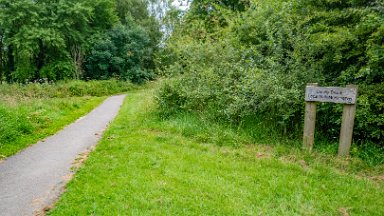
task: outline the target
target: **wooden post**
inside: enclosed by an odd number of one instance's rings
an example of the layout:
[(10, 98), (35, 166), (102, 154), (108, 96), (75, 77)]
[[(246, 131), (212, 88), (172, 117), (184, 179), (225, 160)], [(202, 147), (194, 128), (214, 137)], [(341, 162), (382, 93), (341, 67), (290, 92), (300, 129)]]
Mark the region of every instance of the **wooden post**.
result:
[[(307, 150), (312, 151), (312, 150), (314, 143), (315, 126), (316, 118), (316, 102), (306, 101), (305, 110), (304, 130), (303, 139), (303, 148)], [(318, 86), (317, 82), (312, 84), (308, 84), (307, 87), (314, 87)]]
[[(338, 153), (339, 156), (348, 156), (352, 141), (353, 132), (354, 122), (356, 111), (356, 103), (354, 104), (345, 104), (343, 108), (342, 124), (341, 126), (339, 146)], [(353, 89), (356, 91), (356, 95), (358, 90), (356, 85), (347, 85), (347, 88)]]

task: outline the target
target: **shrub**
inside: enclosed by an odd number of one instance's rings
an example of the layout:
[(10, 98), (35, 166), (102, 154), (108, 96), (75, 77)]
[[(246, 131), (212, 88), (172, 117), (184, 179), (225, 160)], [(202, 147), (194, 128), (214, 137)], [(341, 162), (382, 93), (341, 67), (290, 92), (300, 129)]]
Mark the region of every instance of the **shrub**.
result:
[[(199, 7), (208, 3), (204, 1), (194, 2), (189, 13), (175, 30), (167, 45), (168, 57), (174, 59), (160, 59), (168, 64), (163, 66), (165, 73), (174, 78), (166, 83), (159, 95), (158, 101), (165, 115), (180, 111), (198, 112), (214, 119), (240, 124), (247, 119), (252, 118), (265, 122), (272, 127), (279, 128), (281, 132), (289, 133), (301, 136), (304, 105), (304, 91), (306, 83), (318, 82), (320, 86), (344, 86), (348, 84), (360, 85), (354, 138), (357, 143), (370, 142), (383, 146), (384, 134), (383, 102), (384, 68), (383, 27), (384, 19), (383, 6), (381, 1), (301, 1), (297, 0), (283, 1), (259, 1), (255, 0), (245, 5), (246, 9), (239, 11), (220, 3), (210, 3), (210, 7)], [(330, 104), (320, 104), (318, 111), (318, 127), (320, 134), (330, 140), (338, 138), (342, 106)], [(226, 25), (210, 25), (224, 18)], [(202, 24), (202, 20), (213, 19), (209, 26)], [(209, 12), (197, 10), (204, 8)]]

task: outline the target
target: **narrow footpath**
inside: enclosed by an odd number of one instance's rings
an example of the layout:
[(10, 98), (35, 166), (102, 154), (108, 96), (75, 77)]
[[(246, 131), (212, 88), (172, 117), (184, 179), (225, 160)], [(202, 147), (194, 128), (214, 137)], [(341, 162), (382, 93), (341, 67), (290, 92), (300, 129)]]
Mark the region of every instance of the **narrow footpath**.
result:
[(31, 146), (18, 154), (7, 159), (0, 164), (0, 215), (5, 216), (28, 215), (37, 215), (41, 214), (42, 210), (53, 203), (58, 198), (72, 174), (71, 168), (77, 157), (91, 148), (96, 145), (102, 134), (108, 125), (116, 116), (123, 102), (125, 95), (120, 95), (108, 98), (102, 104), (87, 115), (81, 118), (54, 135)]

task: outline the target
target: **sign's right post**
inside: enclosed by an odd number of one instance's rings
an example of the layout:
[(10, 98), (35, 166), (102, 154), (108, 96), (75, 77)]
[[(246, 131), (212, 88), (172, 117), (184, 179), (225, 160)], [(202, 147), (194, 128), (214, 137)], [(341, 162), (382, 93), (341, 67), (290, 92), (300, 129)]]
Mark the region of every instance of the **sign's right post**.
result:
[[(338, 153), (339, 156), (347, 156), (349, 153), (350, 147), (351, 147), (353, 131), (355, 115), (356, 113), (356, 103), (352, 104), (344, 104), (343, 110), (342, 123), (341, 127), (339, 144)], [(357, 94), (358, 87), (355, 85), (348, 85), (347, 88), (353, 89)]]

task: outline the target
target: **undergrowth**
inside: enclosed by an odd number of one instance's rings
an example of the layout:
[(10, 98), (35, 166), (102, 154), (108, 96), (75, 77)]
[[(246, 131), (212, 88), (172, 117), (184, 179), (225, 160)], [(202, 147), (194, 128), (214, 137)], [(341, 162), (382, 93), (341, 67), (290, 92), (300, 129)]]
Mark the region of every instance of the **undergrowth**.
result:
[(229, 124), (225, 121), (221, 122), (213, 121), (205, 115), (200, 115), (193, 112), (180, 112), (167, 116), (162, 115), (158, 110), (156, 114), (161, 121), (165, 121), (169, 124), (168, 128), (183, 135), (194, 139), (199, 142), (208, 143), (214, 143), (219, 146), (242, 147), (249, 145), (261, 145), (273, 151), (276, 157), (292, 157), (296, 161), (303, 160), (307, 162), (314, 162), (332, 165), (340, 170), (357, 174), (368, 173), (372, 173), (369, 175), (381, 175), (384, 171), (384, 150), (374, 145), (352, 145), (350, 157), (342, 158), (337, 158), (338, 143), (319, 137), (315, 142), (314, 151), (309, 153), (302, 150), (302, 141), (288, 135), (281, 134), (279, 129), (276, 129), (259, 121), (250, 119), (242, 124)]
[[(192, 78), (184, 74), (183, 76), (166, 80), (162, 85), (157, 96), (157, 102), (160, 115), (164, 118), (172, 116), (194, 116), (204, 122), (222, 125), (238, 133), (245, 134), (253, 142), (272, 143), (286, 143), (297, 148), (301, 148), (304, 118), (302, 114), (295, 113), (291, 113), (289, 118), (294, 118), (295, 120), (288, 123), (283, 123), (284, 114), (281, 112), (287, 112), (293, 105), (286, 104), (278, 102), (271, 102), (271, 104), (280, 104), (281, 108), (277, 110), (272, 107), (264, 106), (266, 102), (255, 103), (254, 108), (246, 107), (255, 99), (261, 95), (255, 94), (253, 98), (246, 93), (240, 93), (236, 95), (223, 96), (223, 94), (234, 94), (235, 89), (229, 87), (226, 89), (229, 85), (221, 84), (230, 81), (221, 79), (217, 77), (213, 80), (198, 81), (196, 77)], [(331, 118), (322, 112), (317, 113), (316, 139), (315, 150), (321, 152), (331, 154), (336, 154), (338, 146), (342, 106), (331, 104), (339, 110), (336, 112), (329, 110), (330, 104), (319, 104), (318, 110), (331, 112), (333, 116), (339, 116), (332, 119), (339, 124), (332, 124), (330, 121), (325, 130), (323, 121), (321, 120)], [(355, 126), (354, 141), (351, 151), (352, 156), (362, 159), (369, 166), (384, 164), (384, 146), (380, 145), (381, 141), (375, 142), (372, 140), (361, 139), (356, 134), (364, 123), (357, 117)], [(360, 118), (364, 117), (365, 107), (359, 104), (358, 107)], [(260, 109), (263, 107), (263, 112), (252, 114), (252, 109)], [(271, 95), (267, 92), (265, 93), (269, 97), (280, 98), (281, 95)], [(304, 101), (301, 102), (301, 109), (297, 112), (304, 112)], [(324, 134), (324, 130), (332, 131), (332, 136)], [(240, 106), (233, 107), (232, 101), (235, 101)], [(194, 74), (193, 76), (203, 77), (205, 75), (200, 75)], [(241, 99), (240, 96), (245, 96), (249, 99)], [(230, 116), (233, 110), (237, 115)], [(253, 85), (252, 89), (258, 89), (259, 87)], [(237, 89), (244, 89), (250, 86), (242, 88), (241, 86)]]
[(92, 96), (102, 96), (115, 94), (125, 92), (136, 88), (136, 86), (130, 82), (126, 81), (122, 81), (116, 80), (110, 79), (112, 80), (102, 80), (98, 81), (94, 80), (88, 81), (75, 80), (67, 81), (60, 81), (56, 83), (49, 83), (11, 84), (0, 84), (0, 98), (6, 97), (21, 98), (19, 97), (38, 98), (62, 98), (69, 97)]

